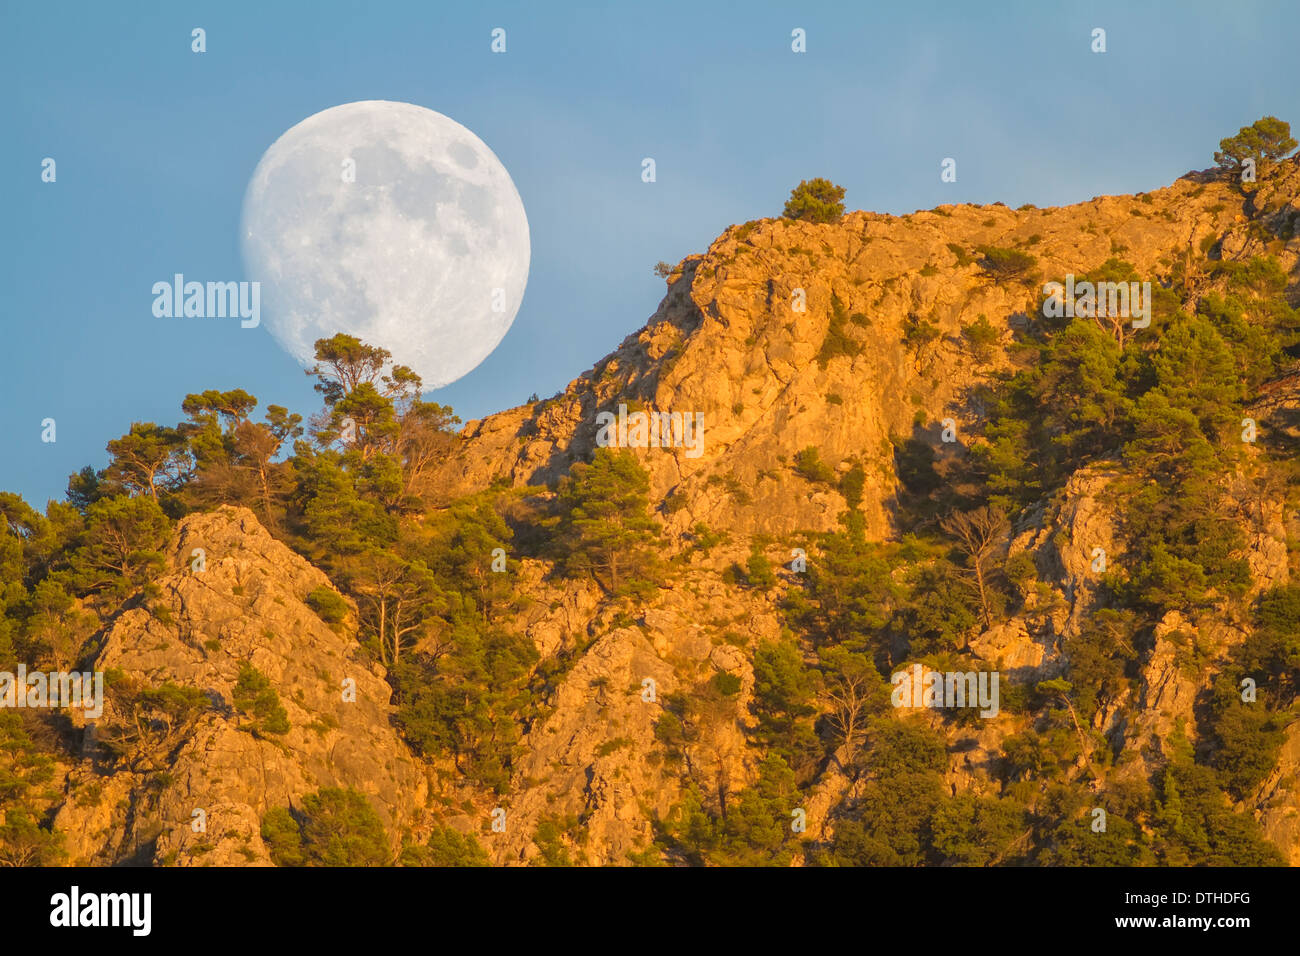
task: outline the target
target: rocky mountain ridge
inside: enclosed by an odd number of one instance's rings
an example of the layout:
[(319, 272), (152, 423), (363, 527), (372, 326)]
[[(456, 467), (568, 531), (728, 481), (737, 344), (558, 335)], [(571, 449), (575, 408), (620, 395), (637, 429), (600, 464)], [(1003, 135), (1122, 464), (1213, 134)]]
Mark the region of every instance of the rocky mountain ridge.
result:
[[(95, 666), (146, 683), (198, 688), (214, 706), (174, 741), (164, 772), (64, 768), (65, 798), (55, 820), (76, 863), (269, 864), (259, 827), (265, 813), (325, 786), (356, 788), (370, 798), (397, 850), (438, 824), (476, 835), (498, 865), (537, 861), (547, 826), (576, 863), (621, 864), (647, 850), (662, 819), (685, 794), (680, 773), (668, 766), (657, 726), (673, 693), (692, 695), (722, 675), (735, 686), (725, 711), (706, 716), (684, 759), (726, 794), (754, 782), (762, 756), (746, 740), (754, 725), (754, 647), (787, 636), (780, 601), (801, 579), (790, 566), (795, 547), (812, 553), (814, 533), (836, 530), (849, 504), (836, 481), (811, 479), (799, 456), (812, 447), (835, 478), (857, 465), (865, 473), (860, 509), (867, 538), (884, 542), (898, 537), (898, 442), (914, 439), (943, 457), (962, 455), (983, 414), (980, 386), (1015, 365), (1012, 334), (1035, 323), (1040, 282), (1095, 270), (1114, 257), (1128, 261), (1140, 276), (1161, 276), (1210, 246), (1225, 260), (1271, 254), (1296, 284), (1300, 254), (1300, 163), (1293, 161), (1252, 195), (1208, 174), (1190, 174), (1165, 189), (1050, 209), (957, 205), (896, 217), (855, 211), (833, 225), (768, 219), (733, 227), (669, 276), (666, 296), (646, 325), (554, 398), (470, 422), (434, 479), (449, 501), (504, 481), (519, 488), (552, 485), (595, 448), (598, 412), (640, 409), (703, 414), (705, 443), (698, 459), (682, 448), (636, 449), (650, 477), (651, 506), (665, 526), (665, 553), (682, 561), (679, 574), (633, 608), (612, 599), (593, 583), (554, 578), (545, 560), (519, 561), (512, 586), (531, 601), (515, 623), (545, 662), (567, 654), (574, 660), (524, 734), (506, 793), (486, 793), (459, 779), (450, 760), (415, 758), (392, 724), (391, 686), (357, 646), (355, 613), (331, 626), (306, 601), (330, 580), (266, 531), (249, 509), (225, 507), (180, 521), (153, 600), (122, 612), (104, 632)], [(968, 652), (1021, 684), (1053, 679), (1064, 671), (1063, 642), (1077, 634), (1096, 604), (1095, 548), (1122, 564), (1126, 547), (1108, 488), (1114, 477), (1102, 463), (1083, 470), (1019, 521), (1008, 536), (1008, 555), (1028, 554), (1044, 587), (1022, 595), (1023, 610), (971, 637)], [(1169, 739), (1181, 731), (1196, 745), (1194, 710), (1225, 658), (1247, 633), (1240, 602), (1224, 602), (1192, 619), (1171, 611), (1157, 625), (1133, 694), (1098, 710), (1092, 726), (1128, 757), (1116, 775), (1148, 779), (1169, 757)], [(1225, 493), (1241, 514), (1253, 594), (1291, 580), (1297, 521), (1282, 498), (1262, 499), (1238, 476), (1225, 476)], [(1026, 729), (1027, 718), (1009, 711), (997, 719), (952, 727), (933, 714), (914, 715), (945, 735), (950, 755), (944, 783), (952, 794), (996, 792), (998, 759), (1005, 739)], [(1300, 864), (1300, 723), (1291, 723), (1275, 769), (1240, 805), (1292, 865)], [(831, 758), (800, 798), (809, 825), (795, 864), (831, 839), (839, 808), (871, 782)], [(242, 660), (267, 677), (283, 703), (291, 729), (284, 735), (258, 734), (232, 705)], [(1036, 258), (1037, 283), (1004, 279), (982, 266), (980, 249), (1020, 249)], [(727, 576), (756, 548), (777, 568), (770, 590), (738, 589)], [(1257, 400), (1261, 421), (1294, 422), (1300, 399), (1276, 387)], [(962, 333), (983, 316), (998, 336), (983, 354)], [(709, 548), (700, 548), (701, 527), (727, 533)], [(1207, 291), (1186, 273), (1183, 297)], [(506, 810), (505, 831), (491, 829), (492, 811)], [(345, 700), (344, 679), (355, 681), (355, 700)]]

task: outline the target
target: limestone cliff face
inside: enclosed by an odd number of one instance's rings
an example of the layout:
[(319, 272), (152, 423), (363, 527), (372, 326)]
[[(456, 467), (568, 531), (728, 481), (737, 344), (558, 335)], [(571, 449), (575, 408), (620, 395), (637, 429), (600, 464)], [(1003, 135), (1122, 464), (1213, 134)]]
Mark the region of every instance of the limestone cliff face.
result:
[[(179, 865), (245, 865), (271, 862), (260, 836), (260, 818), (270, 808), (296, 805), (304, 795), (323, 787), (352, 787), (368, 795), (395, 838), (418, 821), (427, 788), (425, 777), (389, 724), (391, 690), (378, 666), (365, 663), (351, 634), (333, 631), (303, 601), (313, 589), (331, 586), (326, 576), (272, 537), (246, 508), (224, 507), (214, 513), (192, 516), (180, 522), (168, 550), (170, 572), (156, 581), (160, 592), (148, 610), (139, 607), (123, 612), (109, 628), (94, 667), (158, 686), (168, 682), (202, 690), (213, 706), (166, 760), (165, 772), (121, 772), (105, 777), (88, 768), (75, 774), (55, 825), (67, 835), (73, 860), (104, 865), (141, 857)], [(241, 662), (248, 662), (268, 677), (289, 717), (288, 733), (254, 736), (231, 704)], [(344, 698), (344, 679), (355, 681), (355, 700)], [(102, 721), (119, 718), (109, 706)]]
[(651, 819), (663, 816), (681, 796), (680, 770), (665, 764), (655, 737), (655, 723), (664, 713), (665, 699), (677, 691), (695, 695), (719, 672), (737, 676), (741, 687), (733, 699), (705, 718), (699, 744), (688, 749), (685, 759), (709, 779), (723, 779), (735, 790), (751, 781), (758, 757), (747, 749), (742, 729), (752, 722), (746, 709), (753, 691), (752, 648), (759, 640), (780, 638), (780, 625), (769, 600), (754, 601), (722, 583), (714, 570), (701, 568), (691, 588), (663, 589), (629, 624), (621, 624), (607, 611), (592, 618), (582, 633), (593, 641), (557, 690), (547, 717), (533, 725), (523, 742), (524, 756), (509, 790), (510, 823), (505, 834), (485, 842), (496, 861), (503, 863), (528, 862), (537, 852), (533, 840), (538, 824), (548, 818), (579, 819), (584, 840), (577, 850), (579, 859), (595, 864), (626, 863), (628, 853), (643, 850), (652, 838)]
[[(689, 257), (669, 279), (667, 295), (645, 326), (554, 398), (466, 423), (463, 443), (438, 477), (454, 494), (480, 488), (499, 476), (520, 484), (552, 483), (595, 446), (598, 412), (628, 407), (703, 414), (705, 442), (698, 458), (679, 448), (642, 450), (657, 499), (669, 499), (668, 527), (680, 531), (697, 522), (759, 534), (833, 529), (845, 503), (827, 486), (812, 487), (793, 472), (794, 455), (813, 445), (832, 466), (857, 458), (866, 468), (865, 510), (872, 533), (884, 537), (891, 527), (887, 504), (895, 484), (890, 436), (921, 436), (938, 446), (943, 418), (953, 418), (958, 439), (980, 411), (970, 390), (982, 373), (1008, 362), (999, 349), (982, 365), (961, 338), (961, 328), (984, 314), (1009, 339), (1011, 327), (1029, 322), (1041, 286), (994, 281), (979, 267), (977, 248), (1018, 248), (1037, 257), (1043, 282), (1089, 271), (1115, 256), (1131, 262), (1141, 277), (1165, 274), (1208, 239), (1220, 242), (1225, 259), (1271, 253), (1291, 272), (1300, 256), (1300, 241), (1276, 241), (1259, 228), (1300, 230), (1300, 164), (1292, 163), (1251, 197), (1212, 177), (1193, 173), (1165, 189), (1048, 209), (958, 205), (897, 217), (855, 211), (831, 226), (775, 218), (729, 228), (702, 256)], [(942, 336), (915, 349), (905, 344), (904, 327), (915, 319), (935, 323)], [(836, 313), (832, 297), (840, 302), (838, 329), (856, 354), (827, 355), (823, 350)]]

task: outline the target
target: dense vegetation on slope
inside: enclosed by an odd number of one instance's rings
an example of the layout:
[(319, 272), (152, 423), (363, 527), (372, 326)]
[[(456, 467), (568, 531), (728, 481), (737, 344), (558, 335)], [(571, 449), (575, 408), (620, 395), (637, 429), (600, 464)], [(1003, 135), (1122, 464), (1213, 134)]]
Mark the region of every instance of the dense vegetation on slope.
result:
[[(1229, 810), (1274, 767), (1283, 727), (1295, 719), (1300, 662), (1300, 588), (1290, 584), (1264, 593), (1253, 606), (1253, 633), (1237, 652), (1203, 718), (1210, 746), (1194, 753), (1185, 744), (1152, 787), (1107, 785), (1120, 754), (1090, 723), (1095, 712), (1133, 690), (1136, 663), (1158, 621), (1169, 611), (1191, 612), (1240, 598), (1249, 582), (1241, 515), (1228, 507), (1227, 485), (1244, 480), (1264, 495), (1295, 484), (1294, 450), (1281, 442), (1243, 442), (1244, 404), (1260, 385), (1289, 369), (1300, 334), (1300, 317), (1282, 297), (1287, 280), (1272, 260), (1260, 259), (1241, 265), (1207, 260), (1199, 265), (1217, 288), (1189, 310), (1166, 288), (1156, 300), (1160, 338), (1130, 338), (1122, 345), (1091, 319), (1039, 323), (1016, 340), (1020, 369), (989, 386), (989, 422), (968, 458), (947, 462), (941, 477), (931, 454), (908, 471), (902, 541), (876, 544), (863, 539), (855, 512), (846, 513), (844, 532), (826, 536), (802, 586), (786, 597), (787, 617), (803, 653), (787, 645), (759, 648), (755, 706), (762, 744), (804, 783), (831, 759), (871, 780), (823, 861), (844, 864), (988, 863), (1266, 863), (1280, 860), (1246, 816)], [(903, 661), (920, 660), (940, 671), (971, 671), (986, 666), (964, 648), (981, 615), (994, 624), (1018, 612), (1037, 583), (1034, 568), (983, 544), (1003, 540), (1009, 522), (1089, 466), (1115, 473), (1113, 506), (1137, 559), (1104, 577), (1102, 606), (1063, 650), (1069, 663), (1065, 678), (1003, 691), (1004, 710), (1029, 717), (1028, 729), (1005, 742), (1000, 796), (946, 796), (943, 739), (922, 728), (899, 727), (888, 701), (887, 676)], [(735, 843), (695, 822), (700, 809), (689, 801), (664, 846), (722, 862), (737, 852)], [(764, 842), (749, 838), (745, 851), (781, 863), (789, 829)], [(1092, 833), (1085, 810), (1100, 806), (1109, 812), (1106, 833)], [(1239, 693), (1243, 676), (1255, 680), (1261, 704), (1245, 705)], [(1106, 269), (1123, 275), (1127, 264), (1112, 261)]]
[[(615, 595), (634, 594), (648, 582), (658, 561), (648, 547), (658, 528), (647, 512), (643, 474), (630, 453), (602, 455), (575, 467), (548, 508), (522, 501), (532, 489), (495, 488), (437, 510), (423, 471), (455, 438), (451, 409), (418, 400), (420, 380), (382, 351), (341, 334), (318, 344), (318, 376), (325, 405), (305, 436), (301, 417), (272, 405), (261, 423), (253, 420), (256, 398), (239, 389), (191, 394), (181, 405), (189, 419), (172, 428), (140, 423), (108, 446), (112, 462), (99, 472), (89, 467), (71, 479), (67, 502), (52, 502), (43, 517), (11, 493), (0, 496), (5, 590), (0, 635), (0, 668), (65, 669), (93, 658), (97, 628), (129, 602), (150, 602), (150, 576), (162, 566), (161, 549), (176, 519), (226, 502), (251, 504), (261, 520), (324, 570), (357, 602), (364, 645), (387, 667), (399, 707), (399, 726), (416, 753), (450, 755), (458, 769), (484, 787), (504, 790), (521, 727), (535, 712), (558, 665), (537, 668), (537, 650), (507, 626), (520, 598), (493, 565), (527, 552), (511, 543), (518, 526), (530, 531), (532, 552), (554, 557), (562, 574), (592, 575)], [(67, 750), (73, 732), (59, 716), (22, 710), (4, 713), (4, 851), (10, 860), (50, 862), (58, 858), (58, 837), (37, 825), (54, 804), (49, 755)], [(161, 715), (178, 727), (205, 705), (201, 694), (172, 687), (129, 688), (109, 674), (110, 694), (147, 722)], [(244, 727), (254, 734), (284, 733), (284, 714), (264, 678), (250, 667), (241, 676), (236, 709), (252, 718)], [(324, 619), (338, 623), (349, 613), (332, 592), (307, 596)], [(178, 740), (173, 733), (145, 748), (160, 765)], [(111, 762), (129, 760), (127, 749), (104, 746)], [(97, 736), (106, 743), (119, 737), (108, 729)]]

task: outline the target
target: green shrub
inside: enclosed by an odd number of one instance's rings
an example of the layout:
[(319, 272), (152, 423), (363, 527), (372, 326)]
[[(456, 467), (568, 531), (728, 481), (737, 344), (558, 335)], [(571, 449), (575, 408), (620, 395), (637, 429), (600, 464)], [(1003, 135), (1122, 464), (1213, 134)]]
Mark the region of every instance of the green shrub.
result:
[(844, 200), (845, 189), (824, 178), (815, 178), (811, 180), (805, 180), (792, 190), (790, 198), (786, 203), (782, 215), (787, 218), (818, 223), (836, 223), (844, 214)]
[(833, 483), (835, 479), (835, 472), (821, 460), (819, 450), (812, 445), (795, 454), (795, 472), (811, 482)]
[(263, 817), (261, 833), (276, 866), (317, 866), (346, 867), (387, 865), (390, 857), (388, 843), (381, 820), (362, 794), (352, 789), (324, 788), (303, 798), (299, 809), (273, 808)]
[(982, 246), (978, 249), (982, 257), (981, 266), (986, 274), (998, 281), (1020, 279), (1026, 278), (1037, 262), (1036, 257), (1020, 250), (990, 246)]
[(849, 318), (842, 302), (836, 294), (832, 292), (831, 301), (831, 314), (827, 332), (817, 357), (818, 364), (824, 368), (830, 360), (838, 356), (853, 357), (861, 353), (862, 347), (860, 343), (845, 333), (848, 323), (861, 324), (855, 320), (860, 314), (856, 313), (853, 319)]
[(476, 837), (471, 834), (463, 834), (448, 827), (438, 826), (433, 829), (424, 845), (408, 844), (403, 846), (400, 858), (401, 865), (409, 867), (485, 867), (492, 866), (489, 857)]
[(540, 851), (530, 864), (535, 866), (554, 867), (571, 867), (575, 864), (563, 839), (566, 832), (577, 827), (577, 819), (572, 817), (566, 818), (555, 816), (548, 816), (540, 819), (534, 833), (533, 841)]
[(713, 689), (724, 697), (733, 697), (740, 692), (742, 685), (741, 678), (726, 671), (715, 674), (711, 681)]
[(605, 757), (621, 749), (633, 746), (633, 741), (627, 737), (616, 737), (604, 742), (597, 748), (596, 753), (598, 757)]
[(918, 356), (921, 351), (941, 338), (942, 333), (938, 326), (932, 320), (920, 316), (914, 313), (910, 313), (904, 323), (904, 330), (903, 341), (914, 356)]
[(1011, 581), (1019, 585), (1023, 585), (1037, 579), (1038, 573), (1036, 563), (1032, 553), (1028, 550), (1019, 552), (1007, 559), (1004, 565), (1004, 572)]
[(776, 585), (776, 578), (770, 562), (755, 545), (747, 560), (745, 572), (748, 583), (753, 587), (766, 589)]
[(1000, 333), (989, 321), (986, 315), (981, 313), (975, 322), (962, 327), (962, 337), (967, 342), (976, 358), (981, 362), (986, 362), (992, 356), (994, 347), (1000, 342)]
[(254, 718), (245, 728), (257, 735), (270, 734), (283, 735), (289, 731), (290, 725), (287, 714), (267, 676), (246, 661), (240, 663), (239, 675), (231, 698), (235, 709)]
[(325, 586), (321, 586), (312, 590), (305, 599), (305, 603), (325, 622), (332, 625), (340, 623), (345, 619), (349, 609), (346, 600), (331, 588)]
[(865, 487), (866, 475), (861, 464), (856, 463), (839, 479), (838, 488), (845, 499), (850, 508), (856, 509), (860, 505)]

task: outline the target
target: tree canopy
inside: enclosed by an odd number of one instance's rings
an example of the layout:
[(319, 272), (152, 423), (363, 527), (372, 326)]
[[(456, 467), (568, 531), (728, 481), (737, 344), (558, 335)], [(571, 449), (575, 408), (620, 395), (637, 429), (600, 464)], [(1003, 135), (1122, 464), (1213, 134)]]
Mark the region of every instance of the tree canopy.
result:
[(782, 215), (787, 218), (817, 223), (836, 223), (844, 214), (845, 209), (844, 204), (845, 189), (824, 178), (819, 177), (811, 180), (804, 180), (792, 190), (790, 198), (786, 202)]
[(1300, 144), (1291, 135), (1290, 124), (1272, 116), (1266, 116), (1247, 126), (1243, 126), (1236, 135), (1222, 139), (1218, 150), (1214, 155), (1215, 162), (1222, 168), (1231, 172), (1239, 171), (1246, 159), (1253, 160), (1258, 175), (1263, 175), (1274, 165), (1292, 152)]

